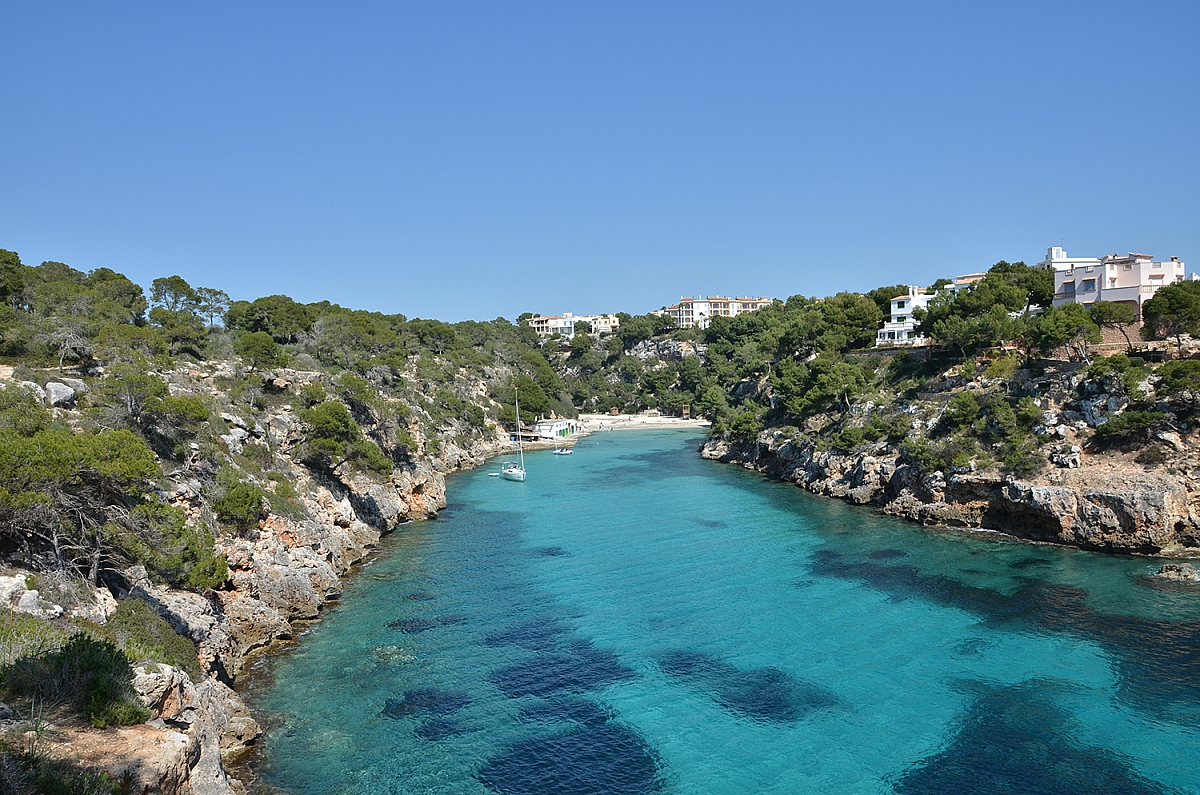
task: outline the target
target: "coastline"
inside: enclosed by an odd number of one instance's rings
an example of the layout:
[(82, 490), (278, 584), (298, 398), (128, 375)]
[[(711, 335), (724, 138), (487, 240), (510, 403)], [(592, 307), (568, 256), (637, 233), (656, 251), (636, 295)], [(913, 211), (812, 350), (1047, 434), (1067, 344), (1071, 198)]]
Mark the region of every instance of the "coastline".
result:
[(698, 418), (694, 419), (645, 414), (631, 415), (580, 414), (579, 419), (589, 433), (619, 430), (637, 430), (658, 429), (670, 427), (681, 428), (708, 428), (712, 424), (707, 420)]
[(813, 439), (765, 431), (754, 441), (737, 444), (707, 438), (698, 449), (704, 459), (736, 465), (792, 484), (819, 496), (835, 498), (924, 526), (997, 533), (1012, 539), (1107, 553), (1190, 560), (1200, 557), (1200, 530), (1195, 517), (1192, 482), (1186, 477), (1120, 468), (1098, 464), (1067, 471), (1057, 470), (1035, 479), (1024, 480), (991, 472), (922, 473), (889, 444), (879, 444), (866, 451), (848, 452), (820, 448)]

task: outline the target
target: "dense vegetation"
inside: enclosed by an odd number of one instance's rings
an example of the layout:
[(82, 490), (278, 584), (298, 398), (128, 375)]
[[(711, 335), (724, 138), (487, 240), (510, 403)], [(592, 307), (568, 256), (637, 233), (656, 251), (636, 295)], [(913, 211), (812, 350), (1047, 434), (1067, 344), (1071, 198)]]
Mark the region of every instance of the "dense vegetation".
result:
[[(1077, 403), (1101, 394), (1123, 402), (1124, 409), (1094, 427), (1096, 444), (1148, 443), (1154, 431), (1194, 421), (1200, 409), (1200, 361), (1179, 359), (1158, 366), (1133, 352), (1131, 307), (1112, 303), (1052, 307), (1052, 273), (1002, 261), (967, 289), (941, 292), (916, 319), (936, 346), (920, 354), (874, 348), (875, 335), (903, 284), (815, 299), (798, 295), (738, 318), (715, 317), (707, 330), (675, 328), (669, 316), (620, 314), (615, 333), (540, 340), (522, 317), (453, 324), (344, 308), (328, 302), (301, 304), (282, 294), (236, 302), (218, 288), (192, 286), (179, 275), (157, 278), (146, 291), (106, 267), (85, 273), (55, 261), (27, 267), (14, 252), (0, 250), (0, 361), (14, 370), (0, 391), (0, 556), (45, 575), (41, 587), (64, 602), (137, 563), (157, 582), (197, 590), (224, 587), (228, 572), (214, 545), (219, 536), (252, 534), (270, 513), (303, 518), (295, 474), (300, 467), (313, 481), (383, 477), (417, 457), (438, 455), (443, 445), (490, 439), (517, 421), (513, 397), (519, 390), (522, 422), (550, 414), (647, 410), (708, 417), (716, 437), (747, 443), (769, 428), (808, 436), (825, 449), (849, 451), (887, 442), (923, 472), (993, 468), (1028, 476), (1044, 465), (1051, 432), (1039, 401), (1049, 358), (1066, 357), (1076, 369), (1070, 385)], [(79, 620), (58, 627), (10, 615), (0, 655), (7, 698), (67, 705), (98, 726), (142, 719), (127, 690), (130, 661), (161, 660), (199, 674), (193, 647), (140, 602), (131, 599), (104, 628)], [(1171, 339), (1182, 356), (1185, 336), (1200, 335), (1200, 282), (1166, 286), (1144, 306), (1146, 336)], [(2, 746), (0, 778), (49, 791), (103, 791), (112, 784), (44, 760), (32, 749)], [(1106, 327), (1125, 334), (1128, 353), (1092, 361), (1089, 349)], [(295, 418), (285, 444), (261, 428), (281, 411)], [(44, 387), (52, 381), (75, 392), (63, 408), (47, 408)], [(174, 494), (186, 491), (200, 508), (184, 511)], [(941, 394), (929, 419), (914, 406)], [(1163, 459), (1152, 446), (1137, 459), (1150, 464)]]

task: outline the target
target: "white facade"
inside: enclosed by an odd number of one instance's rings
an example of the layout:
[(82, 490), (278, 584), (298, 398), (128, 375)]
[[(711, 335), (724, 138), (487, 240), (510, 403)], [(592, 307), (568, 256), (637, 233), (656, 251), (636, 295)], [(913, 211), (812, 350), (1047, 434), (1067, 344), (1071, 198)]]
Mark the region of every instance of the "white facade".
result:
[(733, 298), (720, 296), (709, 296), (704, 298), (681, 297), (679, 304), (651, 313), (671, 316), (680, 328), (697, 328), (706, 329), (714, 316), (733, 317), (760, 309), (771, 304), (774, 299), (764, 296), (758, 298), (744, 297)]
[(568, 312), (561, 316), (536, 316), (529, 319), (528, 324), (540, 337), (547, 337), (557, 334), (567, 337), (575, 336), (577, 325), (581, 329), (590, 327), (590, 334), (611, 333), (619, 326), (619, 319), (613, 314), (591, 315), (575, 315)]
[(926, 309), (934, 296), (921, 287), (910, 286), (907, 293), (891, 299), (890, 306), (891, 317), (877, 333), (877, 346), (885, 346), (902, 345), (915, 346), (928, 344), (929, 340), (915, 331), (916, 322), (911, 314), (915, 308)]
[[(1099, 300), (1135, 305), (1140, 321), (1142, 304), (1164, 286), (1187, 278), (1185, 264), (1174, 257), (1166, 261), (1155, 261), (1151, 255), (1131, 252), (1126, 255), (1113, 254), (1097, 259), (1067, 259), (1062, 249), (1051, 248), (1046, 261), (1039, 263), (1039, 267), (1054, 267), (1055, 292), (1053, 302), (1055, 306), (1077, 303), (1087, 306)], [(1058, 263), (1067, 263), (1061, 269)], [(1056, 259), (1055, 253), (1063, 255)]]
[(1071, 258), (1067, 256), (1065, 250), (1060, 247), (1050, 247), (1046, 259), (1034, 266), (1043, 269), (1061, 271), (1068, 271), (1077, 266), (1081, 267), (1096, 266), (1100, 265), (1100, 258)]
[(550, 440), (566, 438), (572, 438), (578, 435), (583, 426), (577, 421), (572, 419), (549, 419), (537, 421), (533, 427), (540, 439)]

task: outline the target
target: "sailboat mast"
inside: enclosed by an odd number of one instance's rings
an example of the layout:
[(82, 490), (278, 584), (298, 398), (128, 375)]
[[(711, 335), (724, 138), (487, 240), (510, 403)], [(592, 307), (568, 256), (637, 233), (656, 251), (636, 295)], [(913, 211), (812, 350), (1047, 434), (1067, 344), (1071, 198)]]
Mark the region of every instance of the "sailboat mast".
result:
[(521, 424), (519, 412), (519, 395), (518, 390), (514, 387), (514, 395), (516, 418), (517, 430), (521, 468), (524, 472), (523, 449), (523, 441), (521, 429)]

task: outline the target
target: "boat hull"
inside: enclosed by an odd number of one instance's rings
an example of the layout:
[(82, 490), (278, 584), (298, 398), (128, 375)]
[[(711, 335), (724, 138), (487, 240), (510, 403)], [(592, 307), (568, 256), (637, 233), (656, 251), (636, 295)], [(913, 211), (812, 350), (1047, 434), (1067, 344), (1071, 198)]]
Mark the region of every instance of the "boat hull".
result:
[(502, 478), (512, 481), (523, 482), (526, 474), (524, 469), (516, 468), (502, 470), (500, 474)]

